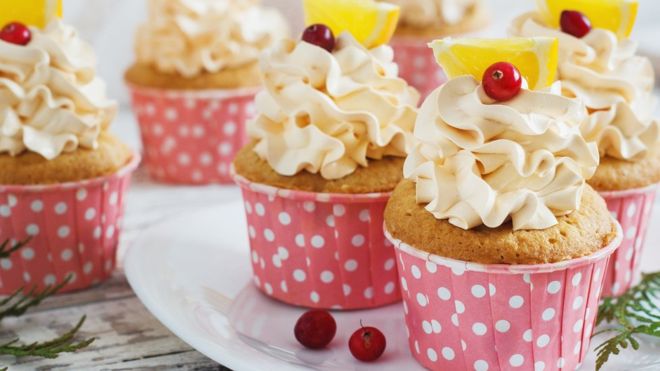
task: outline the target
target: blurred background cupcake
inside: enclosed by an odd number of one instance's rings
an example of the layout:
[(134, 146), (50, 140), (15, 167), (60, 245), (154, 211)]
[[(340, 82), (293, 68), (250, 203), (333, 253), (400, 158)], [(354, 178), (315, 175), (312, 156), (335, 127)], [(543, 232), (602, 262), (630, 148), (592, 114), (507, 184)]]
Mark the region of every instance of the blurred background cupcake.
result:
[(423, 98), (445, 81), (445, 76), (429, 51), (427, 45), (430, 41), (442, 37), (473, 32), (487, 27), (490, 22), (485, 0), (379, 0), (401, 6), (401, 16), (397, 30), (391, 44), (395, 51), (395, 60), (400, 67), (400, 75), (413, 86), (419, 90)]
[[(387, 244), (382, 231), (382, 215), (388, 196), (402, 177), (403, 160), (411, 146), (418, 93), (397, 75), (392, 49), (385, 45), (396, 25), (396, 8), (373, 2), (335, 2), (331, 0), (311, 0), (306, 3), (307, 22), (315, 23), (304, 31), (302, 41), (284, 40), (273, 51), (262, 58), (261, 65), (266, 89), (256, 96), (257, 117), (247, 125), (253, 141), (239, 152), (234, 163), (237, 182), (242, 188), (248, 222), (255, 284), (266, 294), (287, 303), (306, 307), (348, 309), (371, 308), (400, 300), (392, 245)], [(317, 22), (326, 21), (330, 28)], [(331, 29), (338, 33), (336, 40)]]
[[(534, 66), (510, 64), (522, 54), (534, 55), (548, 39), (484, 40), (478, 64), (471, 65), (432, 93), (420, 108), (414, 134), (419, 142), (406, 160), (404, 174), (406, 178), (393, 193), (385, 212), (386, 228), (396, 248), (411, 353), (425, 368), (442, 370), (505, 369), (576, 369), (587, 353), (608, 258), (618, 246), (621, 232), (602, 199), (585, 181), (595, 173), (599, 160), (597, 144), (582, 137), (580, 127), (589, 117), (581, 100), (562, 97), (557, 85), (539, 90), (523, 89), (523, 77), (530, 81), (538, 80)], [(550, 48), (548, 53), (539, 53), (537, 61), (554, 76), (557, 48)], [(458, 52), (475, 48), (479, 41), (447, 40)], [(451, 57), (452, 49), (443, 48), (441, 40), (433, 46), (442, 51), (440, 60)]]
[(625, 292), (639, 276), (639, 268), (656, 190), (660, 179), (660, 121), (653, 116), (658, 100), (653, 94), (655, 78), (654, 71), (649, 59), (636, 54), (637, 43), (629, 38), (638, 10), (638, 1), (619, 1), (607, 2), (575, 1), (567, 2), (548, 0), (535, 12), (524, 14), (513, 21), (511, 28), (513, 34), (525, 36), (545, 36), (558, 37), (560, 45), (559, 79), (562, 83), (563, 95), (583, 100), (590, 112), (590, 118), (581, 128), (587, 140), (598, 142), (601, 158), (600, 166), (589, 182), (607, 200), (609, 209), (622, 225), (626, 237), (621, 248), (614, 257), (606, 281), (606, 295), (619, 295)]
[(18, 19), (36, 25), (29, 27), (19, 22), (8, 23), (0, 32), (0, 173), (0, 243), (8, 240), (12, 243), (27, 241), (21, 251), (2, 261), (0, 276), (0, 293), (9, 294), (21, 287), (42, 287), (62, 282), (68, 276), (70, 280), (64, 291), (85, 288), (109, 277), (114, 267), (125, 193), (131, 175), (140, 158), (108, 131), (118, 106), (106, 97), (105, 84), (96, 75), (96, 60), (92, 48), (81, 40), (73, 28), (55, 19), (42, 29), (46, 19), (55, 17), (25, 13), (21, 15), (14, 14)]
[(261, 7), (257, 0), (149, 0), (149, 19), (137, 31), (135, 39), (136, 62), (126, 71), (125, 78), (131, 91), (134, 109), (139, 121), (144, 147), (145, 161), (151, 176), (160, 181), (192, 184), (229, 183), (229, 165), (236, 152), (246, 141), (245, 122), (253, 113), (253, 100), (262, 83), (257, 63), (260, 53), (288, 34), (288, 29), (282, 16), (273, 9)]

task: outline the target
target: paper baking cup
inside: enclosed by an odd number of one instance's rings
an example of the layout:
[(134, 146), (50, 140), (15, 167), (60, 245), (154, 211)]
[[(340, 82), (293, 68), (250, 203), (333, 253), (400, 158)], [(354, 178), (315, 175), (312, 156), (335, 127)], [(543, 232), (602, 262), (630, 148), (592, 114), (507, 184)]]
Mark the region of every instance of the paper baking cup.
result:
[(289, 304), (303, 307), (346, 310), (378, 307), (401, 300), (393, 246), (385, 239), (382, 228), (384, 209), (390, 193), (379, 193), (358, 195), (328, 194), (286, 190), (251, 182), (240, 176), (234, 178), (241, 188), (247, 217), (254, 281), (257, 287), (268, 296)]
[(621, 243), (621, 231), (609, 246), (590, 256), (560, 263), (543, 265), (483, 265), (449, 259), (425, 253), (392, 238), (397, 253), (407, 331), (411, 352), (418, 362), (428, 369), (439, 370), (555, 370), (559, 369), (574, 370), (586, 356), (598, 309), (598, 304), (609, 257)]
[(612, 257), (605, 277), (604, 296), (619, 296), (626, 292), (636, 281), (640, 275), (640, 266), (643, 255), (648, 228), (653, 208), (657, 185), (644, 188), (623, 191), (601, 192), (613, 217), (617, 219), (621, 225), (624, 233), (622, 245)]
[(424, 41), (417, 41), (402, 39), (394, 39), (391, 43), (394, 53), (394, 60), (399, 66), (399, 76), (405, 80), (420, 92), (422, 101), (434, 90), (448, 80), (446, 76), (436, 61), (432, 51)]
[(89, 287), (109, 278), (115, 268), (115, 255), (119, 239), (125, 193), (132, 174), (141, 159), (136, 155), (130, 163), (113, 175), (84, 181), (42, 186), (0, 186), (0, 242), (9, 239), (13, 242), (32, 237), (27, 245), (7, 258), (0, 260), (0, 295), (9, 294), (22, 287), (30, 288), (35, 287), (42, 288), (62, 282), (69, 274), (72, 280), (60, 292), (73, 291)]
[(233, 182), (228, 171), (237, 151), (248, 142), (245, 126), (246, 121), (254, 115), (254, 98), (258, 89), (246, 89), (203, 91), (182, 91), (147, 89), (130, 86), (133, 105), (139, 124), (144, 148), (145, 164), (152, 178), (161, 182), (180, 184), (228, 184)]

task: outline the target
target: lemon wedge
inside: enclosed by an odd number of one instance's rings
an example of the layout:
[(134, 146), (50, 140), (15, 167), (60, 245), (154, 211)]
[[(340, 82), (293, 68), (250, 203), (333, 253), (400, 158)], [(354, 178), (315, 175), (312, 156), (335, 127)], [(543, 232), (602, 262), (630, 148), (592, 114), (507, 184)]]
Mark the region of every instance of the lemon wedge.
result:
[(55, 18), (62, 16), (62, 0), (21, 0), (19, 1), (0, 1), (0, 27), (14, 21), (20, 22), (27, 25), (43, 28), (51, 21)]
[(391, 4), (372, 0), (303, 0), (306, 24), (310, 25), (319, 23), (324, 24), (330, 28), (336, 36), (345, 31), (349, 32), (362, 44), (367, 48), (371, 48), (388, 43), (397, 27), (400, 11), (399, 7)]
[(537, 37), (535, 38), (481, 39), (473, 38), (461, 38), (457, 39), (449, 38), (434, 41), (430, 45), (434, 52), (437, 61), (443, 68), (446, 74), (451, 78), (463, 75), (471, 75), (480, 82), (486, 69), (496, 62), (509, 62), (516, 66), (522, 75), (527, 81), (530, 89), (542, 89), (552, 84), (556, 79), (558, 64), (558, 40), (554, 38)]
[(537, 0), (539, 9), (546, 21), (551, 25), (555, 27), (560, 27), (560, 17), (563, 10), (574, 10), (579, 11), (586, 15), (591, 22), (593, 27), (605, 29), (612, 31), (621, 39), (628, 38), (633, 29), (637, 15), (639, 6), (638, 0)]

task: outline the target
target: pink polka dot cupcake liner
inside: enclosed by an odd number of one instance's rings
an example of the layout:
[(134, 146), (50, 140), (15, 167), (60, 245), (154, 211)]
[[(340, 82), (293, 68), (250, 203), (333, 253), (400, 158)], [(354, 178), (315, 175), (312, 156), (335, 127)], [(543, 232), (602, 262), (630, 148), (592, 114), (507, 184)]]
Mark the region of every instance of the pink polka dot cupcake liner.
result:
[(426, 42), (413, 40), (399, 39), (394, 39), (390, 44), (394, 51), (394, 60), (399, 66), (399, 76), (405, 80), (420, 92), (422, 100), (426, 98), (431, 92), (446, 82), (448, 79), (436, 61), (432, 51), (428, 46)]
[(619, 246), (622, 234), (619, 230), (619, 237), (608, 246), (591, 256), (554, 264), (536, 265), (484, 265), (449, 259), (423, 252), (395, 239), (391, 239), (396, 249), (407, 332), (412, 355), (424, 367), (434, 370), (555, 370), (560, 369), (575, 370), (586, 356), (598, 310), (598, 304), (609, 258)]
[(140, 162), (139, 156), (135, 156), (129, 164), (112, 175), (96, 179), (54, 185), (16, 186), (0, 186), (0, 241), (9, 240), (13, 243), (30, 238), (28, 244), (7, 258), (0, 259), (0, 295), (9, 294), (20, 288), (44, 287), (60, 283), (70, 274), (71, 280), (60, 292), (65, 292), (83, 289), (99, 283), (110, 277), (115, 267), (115, 257), (120, 235), (125, 195), (132, 174)]
[(400, 293), (393, 246), (387, 241), (382, 230), (384, 210), (390, 193), (358, 194), (354, 195), (315, 193), (281, 189), (251, 182), (240, 176), (235, 176), (235, 180), (241, 187), (247, 219), (254, 283), (264, 294), (283, 302), (300, 307), (346, 310), (373, 308), (400, 301)]
[(622, 191), (600, 192), (606, 202), (613, 217), (618, 220), (622, 227), (624, 236), (621, 246), (611, 259), (605, 278), (604, 296), (619, 296), (625, 293), (636, 281), (640, 276), (640, 265), (643, 255), (648, 228), (652, 213), (657, 189), (657, 184), (646, 188)]
[(130, 86), (134, 110), (139, 124), (144, 150), (144, 161), (150, 176), (157, 181), (176, 184), (231, 184), (232, 180), (229, 172), (231, 164), (236, 154), (248, 141), (245, 124), (254, 114), (254, 98), (259, 88), (228, 90), (194, 91), (156, 90)]

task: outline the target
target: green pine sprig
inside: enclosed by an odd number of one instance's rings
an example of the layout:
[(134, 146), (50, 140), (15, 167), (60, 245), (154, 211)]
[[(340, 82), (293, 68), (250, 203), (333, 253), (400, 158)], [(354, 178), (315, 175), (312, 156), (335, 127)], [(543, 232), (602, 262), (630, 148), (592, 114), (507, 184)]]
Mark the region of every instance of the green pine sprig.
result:
[[(22, 344), (18, 338), (5, 343), (0, 343), (0, 355), (12, 355), (17, 357), (32, 356), (53, 359), (64, 353), (70, 353), (87, 347), (97, 339), (93, 338), (76, 341), (75, 338), (86, 319), (84, 315), (73, 328), (64, 334), (51, 340)], [(34, 287), (25, 293), (25, 288), (17, 289), (12, 295), (0, 300), (0, 320), (7, 317), (19, 317), (26, 313), (28, 309), (38, 306), (46, 299), (56, 294), (74, 278), (70, 275), (57, 285), (50, 285), (39, 291)], [(24, 247), (29, 243), (30, 239), (28, 239), (12, 244), (7, 240), (0, 244), (0, 258), (8, 258), (13, 253)], [(0, 371), (8, 370), (6, 368), (0, 368)]]
[(615, 332), (615, 336), (596, 347), (597, 357), (596, 366), (599, 371), (612, 355), (617, 355), (624, 349), (631, 347), (635, 350), (639, 349), (639, 341), (636, 335), (647, 335), (660, 338), (660, 309), (658, 305), (660, 301), (660, 272), (643, 275), (642, 281), (619, 298), (605, 298), (599, 309), (597, 324), (617, 322), (616, 325), (596, 333), (594, 336), (604, 333)]
[(63, 353), (70, 353), (85, 348), (94, 342), (96, 338), (85, 339), (79, 342), (75, 341), (75, 337), (86, 320), (86, 316), (82, 316), (76, 326), (61, 336), (51, 340), (42, 342), (36, 342), (29, 344), (20, 344), (20, 339), (15, 339), (0, 345), (0, 355), (12, 355), (17, 357), (34, 356), (51, 359), (56, 358)]
[(58, 293), (73, 278), (70, 274), (58, 285), (45, 287), (42, 291), (38, 291), (35, 286), (28, 292), (24, 294), (24, 288), (20, 288), (7, 298), (0, 300), (0, 320), (6, 317), (17, 317), (23, 315), (28, 309), (40, 305), (42, 301)]
[(0, 244), (0, 258), (7, 258), (14, 252), (24, 247), (29, 243), (30, 239), (31, 238), (27, 238), (27, 239), (15, 243), (10, 245), (10, 240), (7, 240)]

